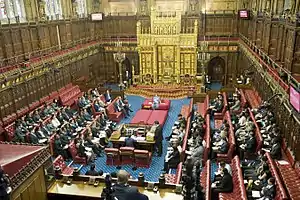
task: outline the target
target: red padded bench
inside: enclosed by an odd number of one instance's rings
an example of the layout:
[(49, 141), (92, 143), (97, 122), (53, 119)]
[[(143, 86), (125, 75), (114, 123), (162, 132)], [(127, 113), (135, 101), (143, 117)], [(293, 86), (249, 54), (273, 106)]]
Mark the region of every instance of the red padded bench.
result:
[(226, 119), (229, 125), (228, 142), (228, 152), (225, 154), (217, 154), (217, 160), (219, 161), (223, 160), (222, 161), (230, 162), (232, 160), (234, 151), (235, 149), (235, 144), (236, 146), (235, 140), (234, 129), (232, 124), (230, 115), (229, 111), (226, 111), (225, 116), (224, 114), (224, 119)]
[(71, 167), (71, 166), (73, 162), (74, 161), (70, 162), (67, 166), (62, 156), (60, 154), (53, 162), (54, 167), (58, 167), (60, 168), (63, 175), (72, 175), (74, 170), (75, 169)]
[(165, 174), (165, 177), (166, 183), (171, 184), (180, 184), (181, 176), (182, 174), (183, 164), (184, 163), (180, 162), (177, 167), (176, 172), (176, 174)]
[(263, 142), (263, 138), (261, 134), (260, 129), (255, 119), (255, 117), (252, 112), (250, 108), (248, 108), (249, 114), (250, 112), (250, 117), (252, 121), (254, 124), (255, 128), (255, 132), (254, 132), (256, 140), (256, 153), (262, 148)]
[(152, 110), (140, 110), (138, 111), (137, 111), (135, 115), (132, 119), (130, 123), (131, 124), (147, 124), (147, 122), (149, 118), (152, 113)]
[(217, 113), (214, 113), (214, 119), (222, 119), (225, 114), (226, 111), (228, 107), (227, 95), (226, 92), (224, 92), (222, 93), (223, 99), (223, 108), (221, 112), (219, 113), (215, 112)]
[(300, 178), (297, 172), (296, 171), (289, 162), (283, 163), (282, 163), (279, 161), (276, 162), (280, 173), (285, 186), (291, 199), (300, 199)]
[(211, 164), (210, 160), (207, 160), (203, 169), (202, 170), (200, 177), (200, 180), (201, 184), (203, 187), (205, 191), (205, 199), (207, 200), (211, 200), (211, 177), (210, 179), (211, 173)]
[(281, 178), (277, 171), (276, 166), (273, 159), (271, 157), (269, 153), (267, 152), (265, 155), (267, 156), (269, 168), (272, 175), (275, 179), (276, 189), (276, 194), (275, 199), (278, 200), (285, 200), (289, 199), (287, 195), (283, 184), (281, 180)]
[(206, 146), (204, 150), (203, 159), (204, 164), (208, 159), (210, 151), (211, 145), (211, 133), (210, 120), (210, 116), (208, 113), (206, 116), (206, 128), (205, 132), (204, 139), (206, 143)]
[(209, 104), (209, 97), (207, 94), (206, 97), (203, 103), (197, 103), (197, 111), (200, 115), (201, 113), (202, 118), (203, 116), (204, 118), (207, 113), (207, 111)]
[(117, 101), (118, 97), (114, 99), (106, 108), (106, 112), (110, 120), (114, 121), (115, 122), (120, 122), (121, 120), (124, 116), (122, 112), (116, 112), (115, 109), (114, 103)]
[(259, 96), (256, 91), (252, 90), (247, 90), (249, 89), (245, 90), (245, 96), (248, 102), (252, 109), (253, 108), (257, 108), (261, 103), (260, 97)]
[(188, 141), (189, 133), (191, 125), (191, 115), (190, 115), (193, 109), (193, 99), (191, 99), (187, 113), (188, 112), (189, 114), (187, 118), (186, 117), (187, 122), (186, 126), (185, 135), (182, 142), (182, 150), (183, 152), (181, 157), (184, 161), (185, 157), (185, 149), (186, 151)]
[(168, 116), (168, 110), (153, 110), (147, 121), (147, 124), (152, 125), (153, 125), (156, 120), (158, 121), (161, 126), (163, 126)]
[(232, 161), (231, 164), (232, 173), (233, 185), (233, 191), (230, 193), (219, 193), (219, 200), (247, 200), (247, 195), (245, 187), (244, 182), (242, 171), (240, 167), (240, 161), (238, 157), (239, 156), (235, 156)]
[[(157, 110), (169, 110), (171, 103), (171, 101), (166, 99), (162, 99), (160, 105), (159, 103), (159, 108), (158, 106)], [(152, 103), (153, 103), (152, 99), (145, 99), (145, 100), (142, 105), (142, 109), (152, 109)]]

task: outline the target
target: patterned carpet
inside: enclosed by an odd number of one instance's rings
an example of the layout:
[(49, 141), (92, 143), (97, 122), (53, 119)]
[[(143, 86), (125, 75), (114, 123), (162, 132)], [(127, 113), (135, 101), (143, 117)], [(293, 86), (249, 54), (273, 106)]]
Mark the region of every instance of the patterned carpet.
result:
[[(145, 168), (139, 168), (133, 172), (132, 165), (123, 165), (122, 168), (130, 173), (133, 178), (137, 179), (139, 172), (143, 172), (147, 181), (153, 182), (158, 181), (158, 178), (161, 173), (161, 169), (163, 168), (164, 160), (166, 153), (168, 142), (164, 140), (163, 143), (163, 153), (162, 157), (156, 157), (155, 154), (152, 158), (152, 162), (149, 169)], [(163, 128), (163, 134), (165, 138), (170, 135), (172, 127), (177, 118), (177, 116), (180, 112), (182, 106), (190, 104), (190, 100), (186, 98), (183, 99), (171, 100), (171, 105), (170, 109), (168, 113), (168, 117)], [(129, 123), (133, 117), (135, 112), (139, 110), (144, 99), (143, 97), (129, 95), (127, 98), (128, 99), (132, 109), (134, 111), (129, 118), (125, 118), (120, 123)], [(102, 157), (98, 157), (95, 162), (97, 170), (101, 170), (105, 173), (117, 172), (118, 171), (115, 166), (106, 166), (105, 162), (106, 160), (106, 156)], [(89, 168), (89, 166), (84, 166), (79, 173), (84, 174)], [(176, 174), (176, 168), (170, 172)], [(73, 164), (74, 167), (79, 165)]]

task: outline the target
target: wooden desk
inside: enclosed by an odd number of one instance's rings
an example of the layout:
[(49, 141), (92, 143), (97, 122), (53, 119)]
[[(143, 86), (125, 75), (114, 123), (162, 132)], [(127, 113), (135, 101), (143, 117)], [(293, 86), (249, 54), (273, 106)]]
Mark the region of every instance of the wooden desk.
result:
[[(68, 199), (72, 200), (87, 199), (92, 200), (97, 199), (99, 200), (105, 183), (101, 183), (96, 187), (80, 181), (73, 181), (71, 185), (68, 185), (63, 183), (59, 180), (57, 180), (50, 188), (48, 191), (48, 200), (68, 200)], [(166, 200), (171, 200), (182, 199), (182, 195), (178, 194), (175, 193), (173, 189), (160, 189), (156, 194), (152, 191), (144, 190), (146, 189), (142, 187), (138, 187), (139, 191), (144, 194), (148, 196), (150, 200), (159, 200), (163, 199)]]

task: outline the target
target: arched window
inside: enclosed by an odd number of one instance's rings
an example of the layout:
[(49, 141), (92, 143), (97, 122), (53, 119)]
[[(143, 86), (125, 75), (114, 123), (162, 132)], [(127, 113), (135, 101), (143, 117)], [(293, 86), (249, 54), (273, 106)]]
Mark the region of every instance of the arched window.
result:
[(80, 18), (82, 18), (86, 16), (87, 15), (87, 11), (86, 0), (76, 0), (77, 6), (77, 13)]
[(46, 0), (45, 3), (45, 12), (46, 16), (50, 19), (49, 20), (61, 19), (62, 17), (62, 11), (61, 4), (61, 0)]
[(0, 17), (1, 23), (16, 23), (18, 19), (21, 23), (22, 22), (26, 21), (26, 17), (25, 12), (23, 0), (0, 0)]

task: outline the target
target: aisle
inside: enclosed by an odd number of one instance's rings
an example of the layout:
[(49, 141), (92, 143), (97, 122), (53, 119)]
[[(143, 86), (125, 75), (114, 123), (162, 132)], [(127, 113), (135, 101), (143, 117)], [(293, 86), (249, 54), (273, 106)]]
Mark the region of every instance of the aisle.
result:
[[(139, 168), (135, 171), (132, 170), (133, 165), (123, 165), (122, 168), (130, 173), (133, 178), (137, 179), (139, 172), (143, 172), (145, 176), (145, 180), (154, 182), (159, 180), (158, 179), (161, 173), (161, 169), (163, 168), (164, 160), (166, 153), (168, 141), (163, 140), (163, 155), (160, 157), (153, 156), (151, 165), (149, 169), (145, 168)], [(183, 105), (187, 105), (190, 103), (190, 99), (184, 98), (185, 99), (171, 100), (171, 105), (170, 109), (168, 113), (168, 117), (165, 123), (163, 130), (163, 134), (164, 138), (170, 135), (172, 127), (177, 118), (177, 117), (180, 112)], [(129, 123), (133, 117), (136, 112), (141, 108), (141, 105), (145, 98), (138, 96), (129, 95), (127, 98), (130, 104), (133, 111), (130, 117), (122, 119), (121, 123)], [(102, 157), (98, 157), (95, 162), (96, 166), (96, 170), (101, 170), (105, 173), (117, 172), (118, 171), (115, 166), (108, 166), (105, 164), (106, 160), (106, 156)], [(84, 174), (89, 168), (89, 166), (84, 166), (79, 173)], [(77, 164), (73, 166), (78, 166)], [(175, 173), (175, 170), (172, 171)]]

